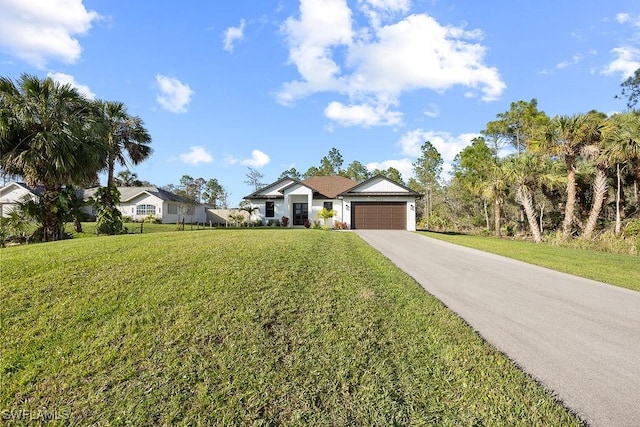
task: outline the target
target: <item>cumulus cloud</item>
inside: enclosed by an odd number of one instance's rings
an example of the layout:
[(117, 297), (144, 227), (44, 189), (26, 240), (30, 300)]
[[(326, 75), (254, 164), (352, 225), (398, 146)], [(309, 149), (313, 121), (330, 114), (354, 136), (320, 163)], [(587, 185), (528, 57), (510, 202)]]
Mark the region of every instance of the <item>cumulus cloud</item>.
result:
[(452, 163), (455, 157), (462, 149), (471, 144), (473, 139), (482, 135), (475, 133), (467, 133), (456, 136), (444, 131), (428, 131), (421, 129), (416, 129), (403, 134), (398, 144), (401, 148), (402, 154), (410, 157), (417, 158), (421, 155), (421, 147), (425, 141), (430, 141), (443, 158), (443, 175), (450, 173), (452, 169)]
[(245, 159), (240, 161), (241, 164), (251, 167), (256, 168), (260, 168), (267, 165), (270, 161), (270, 157), (266, 154), (260, 150), (254, 149), (251, 154), (251, 158)]
[(339, 102), (335, 101), (329, 104), (325, 110), (326, 117), (339, 123), (344, 126), (353, 126), (357, 125), (365, 127), (384, 125), (396, 125), (401, 123), (403, 114), (400, 112), (388, 110), (387, 106), (382, 105), (372, 106), (368, 104), (350, 105), (345, 105)]
[(183, 83), (175, 78), (158, 74), (156, 77), (156, 81), (160, 92), (156, 98), (158, 103), (166, 110), (176, 113), (186, 113), (192, 96), (195, 92), (190, 88), (188, 84)]
[(234, 43), (243, 39), (244, 37), (245, 20), (243, 18), (238, 27), (228, 27), (224, 34), (223, 48), (225, 51), (232, 52), (234, 47)]
[(200, 146), (191, 146), (189, 153), (184, 153), (179, 155), (179, 159), (184, 163), (195, 165), (198, 165), (202, 163), (211, 163), (214, 161), (213, 157), (204, 147)]
[[(397, 14), (409, 12), (409, 0), (358, 0), (359, 9), (370, 22), (354, 30), (353, 10), (349, 8), (346, 0), (301, 0), (299, 17), (289, 17), (281, 28), (289, 47), (289, 62), (297, 67), (299, 79), (284, 83), (276, 97), (282, 105), (289, 105), (301, 98), (320, 92), (332, 92), (349, 98), (349, 103), (334, 101), (328, 104), (324, 115), (343, 124), (369, 126), (381, 124), (394, 125), (398, 123), (399, 111), (390, 119), (384, 114), (385, 106), (395, 102), (405, 92), (426, 89), (441, 93), (457, 85), (467, 87), (469, 93), (486, 101), (498, 100), (506, 87), (497, 69), (485, 64), (487, 48), (481, 44), (482, 34), (481, 30), (468, 30), (464, 27), (444, 26), (427, 14), (413, 14), (397, 21)], [(393, 22), (382, 24), (383, 18), (388, 20), (391, 16)]]
[(53, 79), (53, 80), (62, 84), (68, 84), (75, 88), (83, 95), (90, 100), (95, 100), (96, 96), (90, 89), (87, 85), (81, 84), (75, 81), (74, 76), (63, 73), (54, 73), (48, 72), (47, 76)]
[(240, 164), (254, 168), (260, 168), (265, 166), (270, 163), (270, 157), (266, 154), (260, 150), (254, 149), (251, 153), (251, 157), (242, 159), (232, 155), (227, 155), (224, 162), (230, 165)]
[(611, 53), (617, 57), (602, 70), (602, 73), (608, 75), (620, 73), (623, 80), (633, 75), (636, 69), (640, 68), (640, 50), (632, 47), (618, 47), (611, 50)]
[(385, 170), (391, 167), (395, 168), (401, 173), (403, 180), (407, 180), (413, 176), (413, 163), (411, 159), (407, 158), (392, 160), (385, 160), (381, 162), (372, 162), (366, 164), (367, 169), (372, 172), (377, 169), (381, 170)]
[(39, 68), (44, 68), (49, 60), (58, 60), (69, 64), (74, 63), (80, 58), (82, 49), (77, 37), (86, 34), (90, 29), (94, 21), (100, 19), (100, 15), (96, 12), (87, 10), (81, 0), (3, 0), (2, 5), (2, 13), (0, 13), (0, 47), (4, 52)]

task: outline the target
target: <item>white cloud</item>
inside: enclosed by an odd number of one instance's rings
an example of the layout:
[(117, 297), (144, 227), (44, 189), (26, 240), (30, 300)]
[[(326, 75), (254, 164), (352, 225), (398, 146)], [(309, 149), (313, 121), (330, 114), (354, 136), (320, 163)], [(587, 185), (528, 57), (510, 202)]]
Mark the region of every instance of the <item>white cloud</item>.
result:
[(617, 56), (608, 66), (601, 71), (602, 74), (611, 75), (611, 74), (620, 73), (623, 79), (632, 76), (635, 71), (640, 67), (640, 50), (632, 47), (618, 47), (611, 50), (612, 53)]
[(456, 155), (462, 151), (462, 149), (469, 145), (474, 138), (481, 136), (480, 134), (472, 133), (467, 133), (456, 136), (452, 135), (448, 132), (440, 131), (426, 131), (422, 129), (418, 129), (405, 133), (400, 139), (399, 144), (402, 150), (402, 154), (410, 157), (417, 158), (421, 155), (421, 147), (425, 141), (430, 141), (443, 158), (443, 175), (446, 176), (452, 169), (452, 163)]
[(277, 96), (279, 102), (285, 105), (315, 93), (330, 92), (348, 96), (349, 102), (333, 102), (328, 106), (329, 113), (342, 112), (337, 117), (349, 123), (360, 124), (350, 116), (364, 116), (359, 123), (369, 127), (373, 123), (391, 125), (397, 124), (397, 120), (376, 119), (375, 111), (393, 100), (400, 99), (401, 93), (423, 89), (443, 92), (460, 84), (468, 88), (468, 92), (488, 102), (499, 98), (506, 87), (496, 68), (485, 65), (486, 48), (478, 41), (483, 37), (480, 30), (468, 30), (463, 27), (443, 26), (427, 14), (414, 14), (388, 25), (381, 25), (381, 19), (407, 12), (410, 5), (409, 0), (359, 0), (360, 11), (369, 18), (369, 25), (360, 25), (356, 33), (353, 28), (352, 11), (345, 0), (300, 0), (300, 17), (287, 19), (282, 28), (289, 46), (289, 61), (297, 67), (300, 78), (283, 84)]
[(242, 40), (244, 37), (245, 20), (241, 18), (240, 26), (236, 27), (228, 27), (224, 34), (223, 48), (225, 51), (232, 52), (234, 47), (234, 42)]
[(283, 104), (289, 104), (297, 99), (318, 91), (339, 90), (346, 89), (345, 83), (338, 78), (341, 70), (331, 57), (332, 53), (331, 48), (350, 44), (353, 36), (351, 16), (351, 11), (348, 7), (345, 0), (302, 0), (300, 6), (300, 18), (296, 19), (291, 17), (286, 20), (281, 29), (287, 38), (290, 47), (289, 54), (289, 61), (296, 66), (302, 79), (285, 83), (282, 90), (278, 95), (279, 102)]
[(235, 156), (231, 155), (226, 155), (224, 162), (230, 165), (240, 164), (251, 167), (256, 168), (260, 168), (265, 166), (270, 163), (270, 157), (259, 149), (253, 149), (250, 158), (241, 159)]
[(618, 13), (615, 18), (617, 22), (623, 24), (627, 22), (631, 19), (630, 15), (627, 13)]
[(397, 169), (401, 174), (403, 179), (406, 181), (413, 176), (413, 167), (412, 160), (408, 158), (402, 158), (404, 159), (392, 160), (385, 160), (381, 162), (372, 162), (365, 165), (369, 171), (374, 171), (375, 169), (384, 170), (388, 169), (390, 167)]
[(202, 163), (211, 163), (214, 161), (213, 157), (204, 147), (200, 146), (191, 146), (189, 153), (184, 153), (179, 155), (179, 159), (184, 163), (195, 165)]
[(156, 81), (160, 92), (156, 98), (158, 103), (166, 110), (176, 113), (186, 113), (192, 96), (195, 92), (188, 85), (181, 82), (177, 79), (159, 74), (156, 77)]
[(54, 73), (48, 72), (47, 76), (53, 79), (53, 80), (62, 84), (68, 84), (75, 88), (83, 95), (90, 100), (95, 100), (96, 96), (90, 89), (87, 85), (81, 84), (75, 81), (75, 79), (73, 76), (63, 73)]
[(86, 34), (90, 29), (94, 21), (100, 19), (100, 15), (94, 11), (88, 11), (81, 0), (2, 0), (2, 13), (0, 13), (0, 47), (5, 52), (39, 68), (44, 68), (49, 60), (57, 60), (67, 63), (75, 63), (80, 57), (82, 49), (77, 37)]
[(438, 117), (440, 115), (439, 106), (435, 104), (429, 104), (427, 110), (426, 108), (423, 112), (425, 116), (432, 118)]
[(255, 168), (260, 168), (266, 166), (270, 161), (270, 157), (266, 154), (260, 150), (254, 149), (251, 154), (252, 158), (241, 160), (240, 163), (247, 166)]
[(556, 65), (556, 68), (560, 69), (567, 68), (573, 65), (575, 65), (581, 62), (583, 58), (584, 57), (580, 54), (574, 54), (571, 59), (572, 60), (563, 61)]
[(345, 105), (339, 102), (334, 101), (329, 104), (324, 112), (326, 117), (339, 123), (345, 126), (354, 126), (358, 125), (366, 127), (385, 125), (396, 125), (401, 123), (403, 114), (400, 112), (388, 110), (388, 106), (383, 105), (374, 107), (368, 104), (350, 105)]

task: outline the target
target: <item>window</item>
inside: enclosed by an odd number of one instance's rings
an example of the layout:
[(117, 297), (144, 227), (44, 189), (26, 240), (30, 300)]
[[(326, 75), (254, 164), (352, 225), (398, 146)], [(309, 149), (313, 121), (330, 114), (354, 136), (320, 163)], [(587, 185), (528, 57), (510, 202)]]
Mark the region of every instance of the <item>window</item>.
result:
[(177, 215), (178, 213), (178, 206), (175, 204), (168, 204), (167, 210), (167, 214), (173, 215)]
[(142, 204), (136, 206), (136, 215), (142, 216), (151, 215), (155, 215), (156, 211), (156, 206), (154, 205)]
[(275, 203), (273, 202), (266, 202), (265, 205), (265, 217), (269, 218), (273, 218), (275, 215)]
[(333, 202), (324, 202), (323, 205), (324, 209), (329, 210), (329, 211), (333, 210)]

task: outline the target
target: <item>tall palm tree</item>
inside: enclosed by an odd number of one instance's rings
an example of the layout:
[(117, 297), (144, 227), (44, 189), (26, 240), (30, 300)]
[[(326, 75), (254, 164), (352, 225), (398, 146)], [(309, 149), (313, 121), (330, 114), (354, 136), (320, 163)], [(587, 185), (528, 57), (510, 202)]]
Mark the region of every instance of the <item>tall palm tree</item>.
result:
[(591, 238), (595, 229), (601, 211), (608, 194), (609, 187), (607, 174), (610, 168), (611, 164), (610, 158), (603, 153), (606, 142), (617, 129), (611, 119), (602, 118), (602, 122), (600, 126), (599, 137), (593, 139), (591, 143), (583, 148), (582, 153), (585, 157), (594, 163), (595, 174), (592, 186), (593, 200), (589, 215), (581, 236), (587, 239)]
[(602, 154), (604, 158), (611, 163), (616, 165), (617, 186), (616, 195), (616, 223), (615, 230), (616, 234), (620, 233), (621, 227), (621, 219), (620, 204), (622, 184), (622, 167), (627, 166), (635, 168), (636, 182), (640, 181), (640, 115), (632, 113), (612, 115), (611, 120), (615, 126), (615, 130), (609, 133), (605, 141), (605, 146)]
[(515, 186), (515, 194), (516, 202), (523, 206), (534, 241), (538, 243), (542, 241), (542, 237), (540, 227), (537, 220), (537, 214), (534, 205), (534, 195), (537, 184), (536, 180), (540, 169), (539, 164), (540, 159), (536, 156), (530, 153), (525, 153), (507, 158), (505, 165), (505, 169), (508, 176)]
[(537, 141), (538, 148), (549, 155), (562, 159), (565, 165), (566, 173), (566, 200), (564, 218), (562, 225), (562, 232), (566, 238), (572, 233), (575, 214), (576, 196), (576, 167), (581, 149), (599, 137), (603, 121), (595, 119), (601, 117), (598, 112), (568, 116), (557, 116), (552, 119), (541, 141)]
[(71, 86), (60, 84), (48, 78), (42, 80), (35, 76), (23, 74), (16, 84), (8, 78), (0, 77), (0, 167), (6, 172), (22, 176), (29, 186), (43, 185), (42, 199), (44, 208), (43, 219), (43, 237), (45, 241), (59, 239), (57, 210), (56, 205), (61, 189), (66, 186), (85, 182), (94, 178), (99, 170), (103, 168), (104, 160), (107, 156), (106, 147), (96, 137), (97, 129), (95, 121), (95, 114), (90, 103)]
[[(116, 163), (126, 166), (128, 157), (132, 164), (136, 165), (145, 160), (151, 155), (152, 149), (149, 145), (151, 141), (151, 136), (145, 128), (143, 122), (139, 117), (129, 115), (124, 104), (120, 102), (104, 101), (96, 101), (104, 127), (104, 141), (109, 150), (105, 167), (107, 171), (107, 188), (114, 187), (114, 171)], [(105, 203), (113, 203), (108, 195)]]

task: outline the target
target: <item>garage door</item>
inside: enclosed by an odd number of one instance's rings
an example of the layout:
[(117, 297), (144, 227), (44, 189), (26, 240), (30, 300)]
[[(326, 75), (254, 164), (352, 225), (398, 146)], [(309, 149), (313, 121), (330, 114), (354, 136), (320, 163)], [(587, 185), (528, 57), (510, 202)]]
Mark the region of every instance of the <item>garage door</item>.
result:
[(351, 206), (351, 227), (354, 229), (406, 229), (406, 203), (402, 202), (353, 202)]

